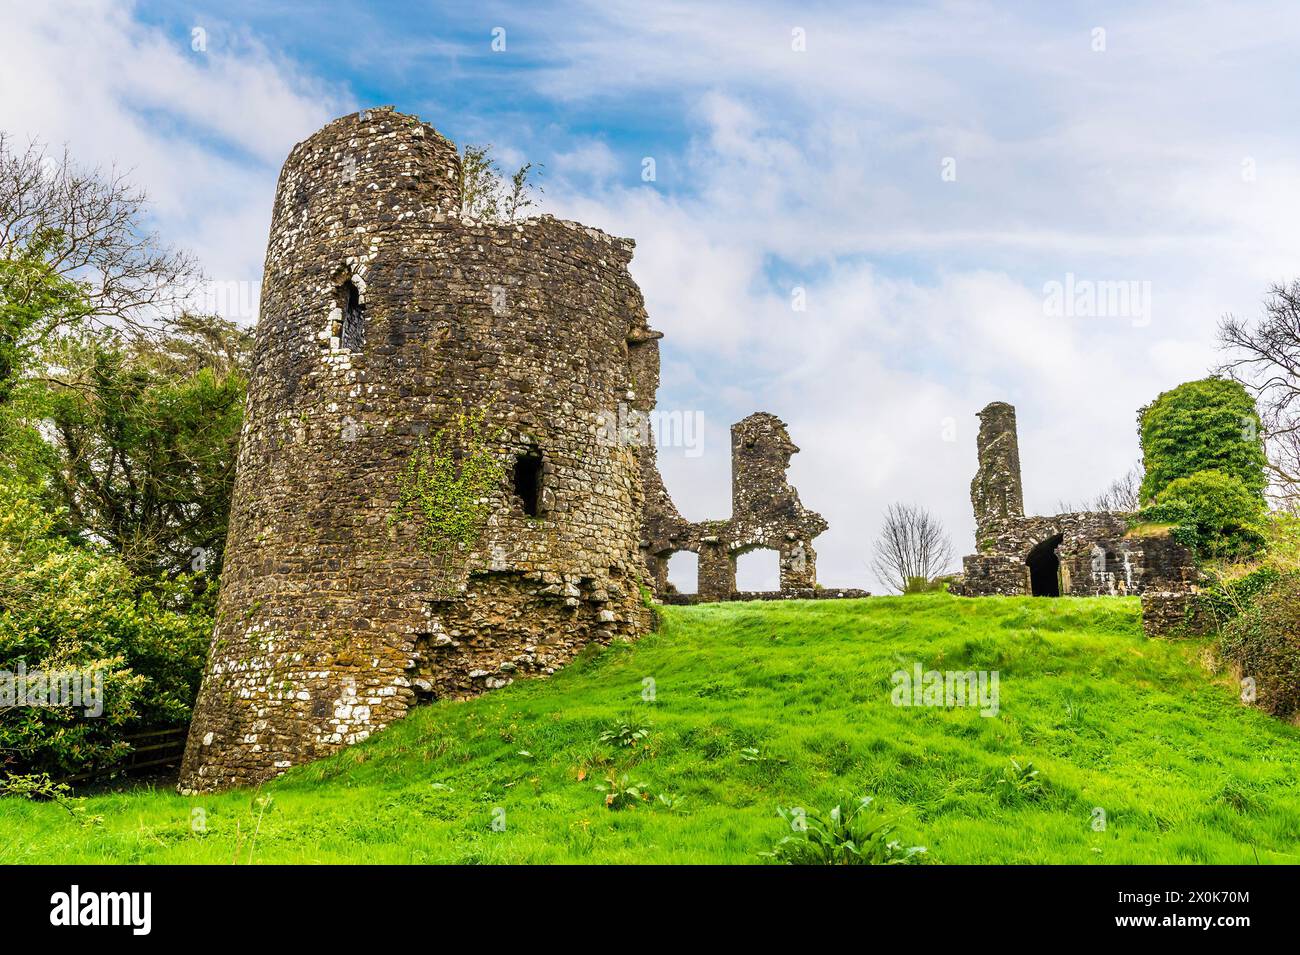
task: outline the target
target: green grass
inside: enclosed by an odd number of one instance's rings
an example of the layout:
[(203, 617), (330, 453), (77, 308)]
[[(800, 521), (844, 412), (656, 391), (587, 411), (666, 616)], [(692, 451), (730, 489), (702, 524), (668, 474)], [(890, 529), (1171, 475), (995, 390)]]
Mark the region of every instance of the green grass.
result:
[[(775, 812), (779, 805), (827, 809), (841, 795), (871, 794), (887, 812), (901, 814), (897, 837), (929, 848), (927, 861), (951, 863), (1300, 863), (1300, 730), (1239, 704), (1233, 684), (1202, 669), (1203, 643), (1144, 640), (1135, 599), (963, 599), (939, 594), (854, 601), (773, 602), (665, 608), (659, 633), (588, 655), (550, 680), (522, 681), (473, 701), (428, 706), (369, 741), (254, 790), (187, 798), (156, 790), (89, 797), (83, 822), (59, 805), (0, 799), (0, 862), (300, 863), (305, 862), (751, 863), (788, 831)], [(926, 669), (1000, 671), (1000, 714), (988, 719), (973, 709), (902, 708), (891, 705), (891, 673), (920, 661)], [(596, 786), (605, 775), (604, 761), (619, 775), (674, 798), (609, 810)], [(623, 722), (650, 727), (648, 739), (633, 749), (599, 737)], [(1040, 786), (1022, 792), (1001, 782), (1014, 761), (1039, 769)], [(641, 700), (645, 677), (655, 680), (656, 702)], [(1105, 810), (1106, 829), (1093, 831), (1094, 806)], [(206, 815), (206, 834), (190, 827), (196, 809)], [(497, 810), (504, 810), (504, 832), (491, 827)]]

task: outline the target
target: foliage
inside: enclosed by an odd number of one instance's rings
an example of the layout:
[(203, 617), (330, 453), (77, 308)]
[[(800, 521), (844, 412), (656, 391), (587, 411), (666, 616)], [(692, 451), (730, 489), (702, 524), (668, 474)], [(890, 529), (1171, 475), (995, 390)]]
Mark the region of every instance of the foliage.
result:
[(507, 181), (501, 174), (491, 153), (493, 147), (488, 144), (483, 146), (465, 145), (461, 157), (459, 187), (462, 214), (496, 223), (515, 221), (526, 210), (536, 205), (532, 190), (543, 191), (529, 181), (535, 165), (530, 162), (524, 164)]
[(1248, 491), (1239, 480), (1222, 472), (1207, 469), (1173, 481), (1162, 490), (1155, 503), (1139, 512), (1138, 522), (1173, 524), (1172, 535), (1205, 558), (1239, 558), (1258, 552), (1264, 545), (1264, 499)]
[(486, 433), (486, 408), (461, 410), (429, 439), (422, 439), (411, 454), (398, 484), (398, 501), (389, 519), (390, 525), (409, 520), (417, 526), (417, 542), (431, 556), (437, 557), (451, 551), (468, 549), (478, 542), (493, 506), (493, 499), (505, 475), (505, 465)]
[(1249, 610), (1259, 595), (1281, 579), (1282, 573), (1273, 566), (1265, 564), (1233, 579), (1221, 579), (1200, 591), (1197, 597), (1199, 606), (1210, 612), (1221, 623), (1234, 618)]
[(1207, 470), (1217, 471), (1237, 479), (1247, 493), (1262, 498), (1266, 484), (1264, 451), (1259, 419), (1253, 399), (1239, 383), (1214, 377), (1185, 383), (1165, 393), (1139, 411), (1138, 420), (1145, 472), (1139, 494), (1143, 503), (1156, 502), (1173, 481)]
[[(42, 335), (78, 328), (114, 328), (147, 335), (158, 319), (169, 320), (191, 296), (200, 273), (193, 257), (164, 246), (156, 235), (144, 228), (146, 196), (116, 170), (81, 169), (66, 152), (53, 156), (38, 142), (19, 150), (0, 132), (0, 259), (19, 264), (21, 281), (11, 282), (6, 297), (9, 308), (39, 316)], [(53, 291), (55, 299), (40, 302)], [(77, 295), (65, 295), (74, 287)]]
[(1236, 666), (1242, 678), (1253, 678), (1258, 705), (1275, 716), (1289, 716), (1300, 710), (1300, 572), (1275, 576), (1255, 596), (1252, 602), (1224, 625), (1220, 638), (1219, 649), (1224, 658)]
[(602, 732), (599, 737), (601, 742), (619, 748), (629, 748), (634, 749), (645, 742), (650, 734), (650, 725), (634, 717), (630, 717), (619, 721)]
[(14, 258), (0, 258), (0, 406), (11, 401), (24, 373), (42, 344), (59, 326), (82, 314), (86, 308), (81, 287), (51, 271), (45, 262), (51, 247), (57, 243), (57, 235), (46, 232), (32, 237), (28, 246), (14, 251)]
[(131, 572), (142, 577), (174, 577), (194, 571), (214, 580), (221, 566), (246, 389), (245, 367), (252, 343), (249, 333), (218, 318), (184, 316), (168, 334), (129, 342), (109, 333), (82, 332), (65, 336), (47, 351), (44, 407), (50, 426), (55, 463), (49, 480), (66, 517), (64, 532), (73, 539), (102, 542), (119, 554)]
[(612, 773), (606, 777), (605, 782), (596, 786), (597, 790), (605, 794), (604, 805), (611, 810), (616, 810), (633, 807), (639, 802), (649, 801), (651, 797), (645, 782), (632, 782), (626, 773), (619, 775)]
[(11, 705), (0, 711), (0, 751), (10, 772), (63, 775), (116, 763), (130, 750), (122, 735), (135, 728), (182, 725), (189, 717), (213, 623), (211, 616), (191, 608), (189, 613), (177, 612), (189, 582), (184, 578), (163, 589), (147, 589), (118, 558), (95, 548), (71, 544), (56, 533), (56, 519), (19, 486), (0, 486), (0, 671), (52, 672), (102, 675), (102, 715), (88, 715), (92, 707)]
[[(1013, 804), (1041, 799), (1044, 794), (1044, 787), (1040, 771), (1034, 767), (1032, 762), (1021, 763), (1012, 757), (996, 783), (999, 798), (1006, 804)], [(1066, 701), (1067, 711), (1075, 722), (1082, 718), (1077, 715), (1076, 702), (1072, 699)]]
[(794, 833), (779, 840), (770, 851), (759, 855), (778, 863), (794, 865), (841, 865), (908, 864), (927, 850), (919, 846), (903, 847), (900, 841), (890, 838), (894, 830), (894, 820), (874, 812), (871, 796), (859, 800), (844, 799), (831, 808), (825, 816), (810, 810), (778, 808), (778, 813)]

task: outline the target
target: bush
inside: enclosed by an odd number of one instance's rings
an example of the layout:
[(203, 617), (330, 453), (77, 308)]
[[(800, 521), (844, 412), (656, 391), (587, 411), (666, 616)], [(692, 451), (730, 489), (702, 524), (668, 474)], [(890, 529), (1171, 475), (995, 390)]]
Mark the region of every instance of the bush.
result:
[(794, 865), (843, 865), (906, 864), (914, 861), (927, 850), (922, 846), (903, 847), (900, 841), (890, 838), (894, 829), (893, 820), (871, 810), (872, 797), (845, 799), (831, 809), (824, 817), (814, 811), (778, 808), (778, 813), (795, 833), (785, 836), (776, 843), (771, 851), (759, 854), (778, 863)]
[(1155, 504), (1139, 512), (1138, 520), (1145, 523), (1167, 523), (1177, 525), (1174, 536), (1206, 558), (1238, 558), (1258, 552), (1265, 546), (1264, 530), (1265, 506), (1263, 498), (1247, 489), (1239, 479), (1220, 471), (1206, 470), (1173, 480), (1160, 492)]
[(1254, 401), (1241, 384), (1215, 377), (1181, 384), (1139, 411), (1139, 431), (1143, 453), (1144, 475), (1140, 490), (1140, 500), (1150, 505), (1175, 481), (1205, 471), (1216, 471), (1237, 478), (1248, 493), (1261, 499), (1267, 484), (1265, 456), (1260, 422)]
[[(56, 777), (116, 763), (131, 750), (123, 735), (138, 729), (182, 725), (189, 717), (213, 623), (210, 612), (177, 610), (193, 601), (185, 577), (159, 590), (150, 590), (116, 557), (88, 546), (78, 546), (52, 533), (58, 516), (44, 512), (23, 489), (0, 485), (0, 668), (8, 677), (0, 691), (0, 751), (6, 773), (48, 773)], [(102, 681), (102, 711), (95, 716), (96, 700), (84, 697), (82, 706), (33, 706), (15, 697), (17, 673), (99, 674)]]
[(1300, 710), (1300, 573), (1290, 573), (1275, 580), (1258, 594), (1253, 603), (1225, 625), (1220, 636), (1220, 651), (1223, 658), (1238, 667), (1242, 678), (1254, 680), (1255, 702), (1274, 716), (1288, 716)]

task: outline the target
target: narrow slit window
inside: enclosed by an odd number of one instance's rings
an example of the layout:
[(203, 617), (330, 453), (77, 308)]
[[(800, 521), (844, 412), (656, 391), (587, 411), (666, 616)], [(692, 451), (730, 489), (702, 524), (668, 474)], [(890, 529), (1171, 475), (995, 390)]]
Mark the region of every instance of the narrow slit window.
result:
[(540, 512), (542, 485), (542, 457), (539, 451), (532, 450), (516, 457), (513, 473), (514, 492), (520, 500), (525, 514), (531, 517), (538, 517)]
[(360, 350), (364, 339), (364, 305), (360, 300), (360, 294), (354, 282), (349, 279), (340, 286), (339, 305), (343, 315), (339, 337), (341, 346), (354, 351)]

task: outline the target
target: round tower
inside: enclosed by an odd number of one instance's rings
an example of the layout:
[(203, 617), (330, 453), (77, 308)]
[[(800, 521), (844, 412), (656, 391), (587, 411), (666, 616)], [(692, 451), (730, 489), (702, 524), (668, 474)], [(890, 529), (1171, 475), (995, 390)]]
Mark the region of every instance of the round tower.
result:
[[(385, 107), (338, 119), (293, 149), (280, 176), (267, 253), (253, 373), (239, 455), (216, 631), (182, 766), (182, 789), (195, 791), (252, 783), (361, 739), (401, 717), (422, 698), (463, 698), (562, 665), (589, 642), (639, 636), (651, 624), (638, 587), (647, 573), (638, 547), (643, 500), (639, 443), (625, 440), (619, 424), (626, 409), (651, 402), (658, 380), (646, 380), (645, 348), (657, 349), (639, 291), (627, 273), (633, 243), (548, 217), (497, 225), (460, 216), (457, 149), (431, 127)], [(414, 450), (466, 409), (480, 409), (504, 478), (492, 494), (478, 542), (434, 560), (409, 522), (394, 519), (402, 478)]]

